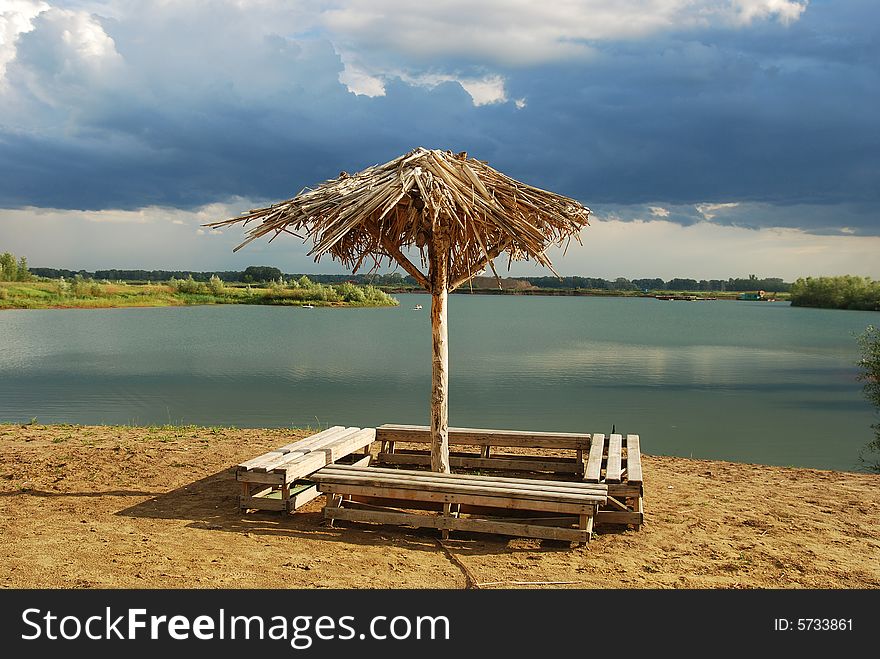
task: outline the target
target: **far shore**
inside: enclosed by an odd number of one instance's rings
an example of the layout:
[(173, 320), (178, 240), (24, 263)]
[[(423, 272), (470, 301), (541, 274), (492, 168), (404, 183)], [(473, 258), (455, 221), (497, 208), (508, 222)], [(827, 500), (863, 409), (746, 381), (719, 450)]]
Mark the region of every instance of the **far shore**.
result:
[(398, 301), (378, 288), (345, 283), (335, 285), (315, 284), (308, 282), (304, 285), (227, 285), (218, 281), (213, 285), (190, 280), (175, 280), (166, 284), (148, 284), (104, 283), (86, 280), (57, 281), (0, 282), (0, 309), (50, 309), (193, 306), (202, 305), (241, 304), (304, 307), (371, 307), (398, 306)]

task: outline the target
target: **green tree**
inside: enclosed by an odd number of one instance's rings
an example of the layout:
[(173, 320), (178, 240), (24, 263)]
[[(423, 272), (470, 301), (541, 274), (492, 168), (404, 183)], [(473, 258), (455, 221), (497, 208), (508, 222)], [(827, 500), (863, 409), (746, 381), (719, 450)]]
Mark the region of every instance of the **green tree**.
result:
[[(862, 370), (858, 378), (864, 382), (864, 393), (867, 399), (877, 407), (876, 413), (880, 414), (880, 328), (869, 325), (863, 334), (858, 337), (858, 342), (861, 354), (858, 364)], [(875, 437), (864, 448), (860, 456), (860, 460), (866, 469), (875, 473), (880, 473), (880, 423), (876, 423), (872, 425)]]
[(337, 293), (342, 297), (344, 301), (352, 303), (364, 303), (366, 300), (366, 295), (364, 290), (350, 283), (346, 282), (339, 285), (336, 288)]
[(870, 278), (846, 275), (834, 277), (800, 278), (791, 286), (791, 300), (792, 306), (870, 310), (880, 310), (880, 282), (871, 280)]
[(31, 280), (32, 276), (28, 269), (27, 260), (25, 256), (21, 256), (19, 260), (18, 267), (17, 265), (16, 279), (17, 281), (26, 282)]
[(282, 277), (282, 272), (277, 267), (261, 266), (248, 266), (243, 273), (242, 280), (245, 282), (268, 282), (273, 280), (277, 280)]
[(208, 289), (210, 293), (216, 296), (222, 295), (224, 291), (225, 285), (223, 281), (214, 273), (209, 280), (207, 284)]
[(0, 280), (7, 281), (17, 281), (17, 265), (14, 255), (8, 252), (4, 252), (0, 257)]

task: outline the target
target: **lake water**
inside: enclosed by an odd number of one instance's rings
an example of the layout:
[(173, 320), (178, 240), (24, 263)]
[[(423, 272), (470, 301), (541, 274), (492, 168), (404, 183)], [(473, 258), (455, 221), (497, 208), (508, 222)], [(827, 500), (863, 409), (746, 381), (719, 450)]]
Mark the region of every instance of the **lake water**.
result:
[[(854, 336), (880, 317), (875, 313), (793, 308), (783, 303), (657, 301), (644, 298), (563, 297), (454, 295), (450, 297), (450, 423), (458, 426), (565, 431), (639, 433), (646, 453), (837, 469), (857, 468), (858, 451), (872, 436), (873, 411), (855, 379), (858, 354)], [(147, 424), (184, 423), (262, 427), (428, 423), (431, 351), (428, 296), (400, 294), (401, 307), (374, 309), (312, 309), (248, 306), (214, 306), (138, 309), (0, 311), (0, 420), (105, 424)]]

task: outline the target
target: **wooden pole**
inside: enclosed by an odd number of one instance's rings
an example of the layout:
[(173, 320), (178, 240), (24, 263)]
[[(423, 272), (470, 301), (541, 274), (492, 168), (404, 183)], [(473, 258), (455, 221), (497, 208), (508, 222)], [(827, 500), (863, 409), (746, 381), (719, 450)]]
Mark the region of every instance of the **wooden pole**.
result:
[(448, 433), (448, 329), (447, 311), (449, 268), (449, 240), (445, 232), (434, 230), (433, 240), (429, 244), (429, 275), (432, 291), (431, 317), (432, 329), (432, 382), (431, 405), (431, 466), (433, 472), (450, 473)]

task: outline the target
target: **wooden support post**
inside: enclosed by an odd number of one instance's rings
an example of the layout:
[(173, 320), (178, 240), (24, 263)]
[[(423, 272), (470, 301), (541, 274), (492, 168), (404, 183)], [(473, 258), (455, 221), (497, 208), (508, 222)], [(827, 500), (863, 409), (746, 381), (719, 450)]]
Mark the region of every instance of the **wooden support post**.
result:
[[(452, 517), (452, 504), (446, 502), (443, 506), (443, 515), (446, 517)], [(446, 527), (441, 530), (441, 540), (448, 540), (449, 536), (449, 531)]]
[(432, 297), (431, 312), (432, 334), (432, 382), (431, 405), (431, 465), (432, 471), (446, 473), (451, 471), (449, 461), (448, 422), (448, 321), (447, 313), (449, 266), (449, 239), (448, 232), (440, 227), (435, 218), (432, 229), (433, 238), (429, 245), (430, 278)]
[[(341, 507), (343, 499), (341, 495), (333, 493), (327, 493), (326, 498), (325, 509), (328, 508), (336, 509)], [(330, 518), (328, 525), (328, 527), (333, 528), (335, 520), (334, 518)]]
[(585, 531), (586, 539), (587, 543), (591, 539), (592, 535), (594, 517), (595, 511), (594, 513), (586, 515), (583, 514), (579, 515), (579, 528), (583, 531)]

